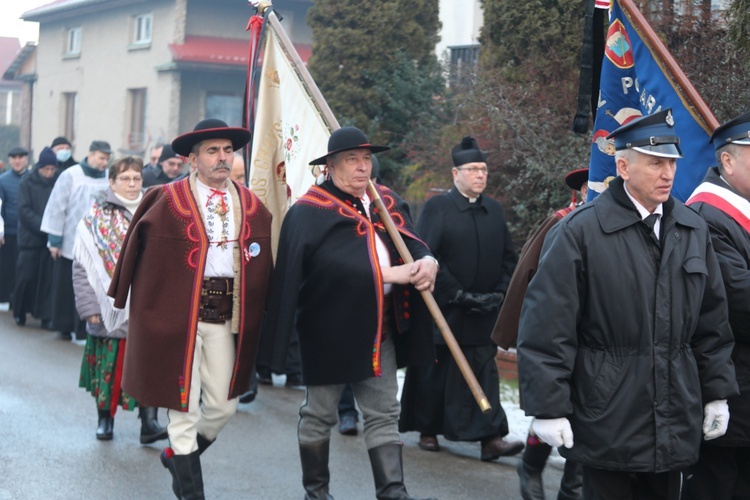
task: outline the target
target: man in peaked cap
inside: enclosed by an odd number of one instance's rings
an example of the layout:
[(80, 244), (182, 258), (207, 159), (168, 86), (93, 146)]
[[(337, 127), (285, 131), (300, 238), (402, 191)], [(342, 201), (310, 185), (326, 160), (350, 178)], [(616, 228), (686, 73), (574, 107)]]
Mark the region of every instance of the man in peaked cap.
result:
[(517, 256), (500, 203), (483, 195), (488, 175), (486, 157), (473, 137), (465, 137), (452, 151), (454, 187), (447, 193), (430, 198), (424, 206), (417, 229), (437, 258), (440, 265), (434, 296), (492, 407), (492, 411), (485, 415), (476, 404), (438, 328), (434, 328), (437, 361), (425, 367), (408, 367), (404, 385), (400, 431), (420, 431), (419, 447), (427, 451), (439, 451), (438, 435), (442, 434), (447, 440), (480, 442), (480, 459), (486, 461), (517, 454), (523, 447), (522, 441), (508, 441), (504, 438), (509, 432), (507, 417), (500, 403), (498, 370), (495, 360), (497, 348), (490, 336), (517, 260)]
[[(0, 198), (2, 205), (0, 212), (5, 222), (5, 232), (4, 243), (0, 243), (0, 288), (0, 303), (8, 306), (14, 286), (15, 278), (15, 271), (18, 252), (17, 233), (19, 221), (18, 194), (21, 181), (28, 173), (29, 153), (24, 147), (14, 147), (8, 153), (10, 169), (0, 175)], [(6, 306), (2, 309), (8, 310)]]
[(709, 169), (703, 181), (687, 201), (688, 205), (699, 213), (708, 224), (714, 248), (717, 254), (727, 296), (729, 319), (735, 343), (733, 356), (740, 395), (728, 399), (729, 412), (731, 416), (726, 434), (718, 439), (702, 442), (699, 460), (689, 471), (689, 477), (685, 484), (683, 498), (692, 499), (719, 498), (750, 498), (750, 320), (748, 316), (750, 291), (750, 113), (746, 112), (718, 127), (711, 137), (716, 153), (717, 166)]
[(707, 225), (697, 214), (669, 195), (680, 152), (670, 109), (635, 120), (613, 132), (618, 177), (594, 201), (576, 209), (547, 233), (538, 270), (527, 289), (521, 314), (518, 337), (519, 380), (526, 414), (535, 417), (531, 429), (543, 442), (559, 447), (561, 455), (582, 465), (584, 498), (679, 498), (681, 471), (697, 461), (700, 441), (718, 438), (726, 431), (728, 417), (726, 399), (738, 394), (731, 357), (733, 342), (727, 318), (726, 297)]
[(381, 216), (366, 189), (371, 175), (371, 155), (390, 148), (372, 145), (362, 131), (352, 126), (333, 131), (328, 143), (328, 153), (310, 164), (326, 164), (328, 179), (319, 186), (314, 186), (290, 208), (282, 224), (266, 330), (276, 336), (273, 369), (282, 372), (286, 359), (286, 351), (293, 329), (298, 332), (303, 375), (308, 390), (300, 411), (298, 438), (306, 499), (329, 499), (329, 447), (331, 428), (336, 424), (338, 403), (345, 384), (350, 383), (364, 419), (364, 438), (371, 463), (377, 499), (408, 499), (402, 469), (402, 446), (398, 430), (397, 367), (409, 363), (430, 363), (435, 359), (428, 318), (418, 291), (432, 289), (438, 267), (428, 248), (415, 234), (406, 203), (390, 190), (380, 185), (375, 186), (415, 261), (409, 265), (403, 263), (381, 221)]
[(170, 446), (161, 454), (161, 462), (173, 475), (172, 489), (178, 498), (204, 498), (200, 456), (214, 440), (236, 410), (239, 396), (247, 391), (255, 359), (271, 266), (271, 215), (255, 195), (246, 188), (229, 180), (234, 152), (249, 143), (250, 131), (229, 126), (220, 120), (207, 119), (198, 123), (193, 130), (178, 137), (170, 144), (175, 153), (186, 157), (195, 170), (189, 177), (148, 190), (131, 222), (113, 277), (109, 293), (115, 300), (114, 307), (125, 308), (130, 293), (129, 335), (127, 343), (122, 388), (143, 405), (168, 408)]
[[(519, 320), (524, 297), (529, 283), (535, 274), (538, 266), (542, 247), (546, 235), (553, 226), (578, 207), (584, 203), (587, 195), (588, 168), (580, 168), (569, 171), (564, 178), (565, 183), (572, 191), (572, 201), (568, 206), (555, 212), (542, 222), (529, 237), (523, 247), (492, 334), (492, 340), (501, 347), (506, 350), (516, 345)], [(543, 500), (545, 495), (542, 479), (542, 473), (552, 449), (550, 445), (540, 440), (530, 428), (522, 457), (517, 466), (521, 495), (524, 500)], [(566, 461), (558, 495), (558, 500), (570, 500), (580, 498), (582, 490), (581, 465), (572, 461)], [(522, 394), (521, 403), (524, 399)]]

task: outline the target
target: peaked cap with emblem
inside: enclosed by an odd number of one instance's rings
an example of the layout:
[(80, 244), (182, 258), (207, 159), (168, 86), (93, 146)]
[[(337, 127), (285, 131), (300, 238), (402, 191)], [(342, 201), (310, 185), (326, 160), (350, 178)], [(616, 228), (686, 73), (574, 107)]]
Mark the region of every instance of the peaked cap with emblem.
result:
[(674, 128), (675, 124), (671, 109), (670, 108), (636, 119), (620, 127), (608, 135), (607, 139), (614, 138), (615, 150), (633, 149), (644, 154), (668, 158), (681, 158), (682, 154), (679, 145), (680, 141), (675, 132)]
[(201, 121), (196, 125), (193, 131), (179, 136), (173, 140), (171, 144), (173, 151), (182, 156), (189, 156), (194, 145), (205, 140), (212, 139), (227, 139), (232, 142), (232, 146), (235, 151), (240, 149), (246, 145), (250, 140), (251, 134), (249, 130), (241, 127), (229, 127), (224, 121), (217, 119), (210, 118)]
[(713, 133), (710, 139), (716, 150), (728, 144), (734, 144), (746, 146), (750, 144), (750, 112), (746, 112), (731, 120), (719, 126)]

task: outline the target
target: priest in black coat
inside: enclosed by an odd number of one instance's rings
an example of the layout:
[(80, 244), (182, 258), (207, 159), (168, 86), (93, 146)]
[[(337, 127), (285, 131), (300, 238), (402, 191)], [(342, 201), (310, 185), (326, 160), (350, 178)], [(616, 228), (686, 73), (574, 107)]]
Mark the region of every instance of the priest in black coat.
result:
[(481, 441), (481, 460), (486, 461), (516, 454), (522, 450), (523, 442), (504, 440), (509, 431), (507, 419), (499, 399), (499, 379), (495, 359), (498, 348), (491, 339), (491, 334), (518, 258), (500, 204), (495, 200), (483, 196), (488, 174), (486, 158), (473, 137), (466, 137), (452, 150), (454, 186), (448, 193), (431, 198), (425, 205), (418, 224), (418, 231), (438, 259), (440, 266), (435, 292), (435, 298), (491, 405), (492, 413), (483, 414), (437, 329), (435, 333), (437, 362), (427, 367), (408, 367), (403, 393), (400, 431), (420, 431), (419, 447), (430, 452), (439, 450), (437, 435), (441, 434), (450, 441)]

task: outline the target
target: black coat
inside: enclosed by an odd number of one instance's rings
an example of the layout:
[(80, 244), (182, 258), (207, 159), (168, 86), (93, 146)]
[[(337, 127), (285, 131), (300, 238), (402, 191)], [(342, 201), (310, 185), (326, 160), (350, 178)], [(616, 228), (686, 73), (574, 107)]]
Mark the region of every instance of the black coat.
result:
[[(730, 324), (735, 342), (733, 358), (740, 395), (729, 399), (730, 420), (727, 432), (724, 436), (708, 442), (713, 445), (750, 446), (750, 233), (724, 212), (706, 203), (699, 202), (689, 205), (707, 221), (713, 244), (718, 258), (727, 296)], [(723, 187), (740, 196), (731, 186), (721, 180), (717, 169), (711, 168), (703, 181)]]
[(40, 228), (43, 214), (55, 182), (56, 176), (48, 179), (43, 177), (39, 174), (39, 165), (36, 165), (31, 172), (24, 177), (20, 183), (18, 195), (18, 216), (19, 220), (18, 235), (18, 250), (43, 248), (47, 247), (47, 233), (42, 232)]
[[(340, 191), (328, 180), (322, 187), (313, 187), (289, 209), (285, 217), (281, 229), (270, 300), (264, 334), (273, 336), (272, 370), (283, 373), (287, 348), (292, 331), (296, 327), (299, 337), (303, 379), (308, 385), (321, 385), (359, 382), (377, 374), (379, 358), (374, 351), (382, 332), (380, 321), (384, 304), (382, 288), (382, 275), (375, 250), (375, 238), (381, 237), (389, 249), (393, 265), (398, 264), (398, 256), (372, 204), (369, 220), (361, 215), (362, 206), (359, 200)], [(394, 320), (393, 336), (398, 366), (433, 362), (435, 358), (430, 325), (425, 307), (418, 292), (411, 286), (394, 285), (390, 296)], [(426, 245), (414, 235), (407, 204), (389, 189), (379, 186), (382, 196), (415, 260), (431, 255)]]
[(693, 211), (671, 198), (664, 205), (661, 245), (655, 241), (624, 190), (622, 179), (617, 177), (595, 201), (577, 209), (551, 229), (545, 241), (537, 273), (529, 284), (521, 314), (518, 343), (519, 376), (526, 414), (545, 419), (567, 417), (571, 423), (575, 445), (570, 449), (560, 448), (561, 455), (588, 466), (612, 470), (659, 472), (682, 469), (697, 461), (702, 435), (703, 408), (706, 403), (738, 395), (731, 355), (733, 345), (719, 265), (705, 222)]
[[(495, 200), (482, 196), (473, 204), (454, 187), (446, 194), (432, 197), (425, 205), (418, 221), (417, 231), (437, 258), (440, 265), (434, 295), (458, 343), (463, 346), (492, 344), (491, 335), (499, 310), (484, 314), (469, 314), (465, 308), (449, 303), (460, 290), (479, 293), (506, 292), (518, 258), (505, 219), (501, 205)], [(435, 333), (436, 342), (444, 343), (442, 336), (436, 328)]]
[(176, 180), (168, 177), (163, 171), (160, 166), (157, 165), (147, 170), (143, 170), (142, 174), (143, 180), (143, 188), (147, 188), (156, 185), (160, 185), (169, 183)]

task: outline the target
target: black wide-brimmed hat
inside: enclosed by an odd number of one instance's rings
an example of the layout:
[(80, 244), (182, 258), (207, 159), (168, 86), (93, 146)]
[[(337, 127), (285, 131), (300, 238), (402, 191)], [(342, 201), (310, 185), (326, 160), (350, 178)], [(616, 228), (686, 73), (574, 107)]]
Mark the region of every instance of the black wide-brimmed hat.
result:
[(249, 142), (251, 135), (250, 131), (244, 128), (238, 127), (229, 127), (224, 121), (217, 119), (210, 118), (201, 121), (195, 127), (193, 131), (179, 136), (172, 141), (171, 145), (173, 150), (178, 154), (187, 157), (190, 153), (194, 145), (205, 140), (212, 139), (226, 139), (230, 140), (235, 151), (242, 148)]
[(588, 181), (589, 169), (588, 167), (571, 170), (567, 173), (564, 178), (566, 184), (572, 189), (576, 191), (580, 191), (583, 185)]
[(319, 165), (326, 164), (329, 156), (339, 152), (355, 149), (365, 148), (374, 153), (382, 152), (391, 149), (390, 147), (372, 145), (362, 131), (355, 127), (342, 127), (333, 132), (328, 141), (328, 153), (310, 162), (309, 165)]

